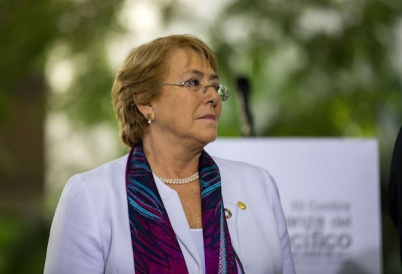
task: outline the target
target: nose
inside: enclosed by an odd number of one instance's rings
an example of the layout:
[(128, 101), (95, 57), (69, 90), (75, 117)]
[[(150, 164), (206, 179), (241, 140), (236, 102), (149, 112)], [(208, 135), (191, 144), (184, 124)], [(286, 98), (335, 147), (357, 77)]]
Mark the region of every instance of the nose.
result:
[(204, 95), (206, 93), (209, 87), (212, 87), (212, 85), (205, 85), (203, 91)]
[(211, 102), (212, 100), (213, 104), (217, 104), (217, 103), (220, 99), (218, 93), (213, 86), (214, 85), (205, 85), (203, 91), (204, 96), (206, 94), (207, 94), (208, 89), (211, 88), (212, 88), (212, 98), (214, 98), (210, 100)]

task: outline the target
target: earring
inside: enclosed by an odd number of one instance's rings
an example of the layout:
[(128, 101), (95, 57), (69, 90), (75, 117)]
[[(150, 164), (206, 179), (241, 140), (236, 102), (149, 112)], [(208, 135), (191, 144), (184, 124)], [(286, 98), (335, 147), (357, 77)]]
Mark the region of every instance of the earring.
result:
[(152, 123), (151, 119), (151, 115), (149, 112), (147, 115), (147, 121), (149, 125)]

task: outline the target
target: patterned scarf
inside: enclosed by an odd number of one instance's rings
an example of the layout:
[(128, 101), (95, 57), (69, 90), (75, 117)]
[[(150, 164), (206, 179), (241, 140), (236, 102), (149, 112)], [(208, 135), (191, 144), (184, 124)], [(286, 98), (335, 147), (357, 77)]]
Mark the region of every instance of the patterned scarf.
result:
[[(185, 261), (165, 208), (154, 181), (152, 172), (144, 154), (142, 144), (138, 143), (129, 153), (126, 171), (126, 184), (128, 203), (128, 209), (133, 252), (135, 269), (135, 273), (166, 273), (175, 274), (188, 273)], [(200, 156), (199, 167), (202, 202), (202, 215), (206, 270), (206, 274), (219, 273), (237, 273), (237, 266), (224, 213), (224, 209), (221, 192), (221, 183), (219, 169), (211, 157), (204, 150)]]

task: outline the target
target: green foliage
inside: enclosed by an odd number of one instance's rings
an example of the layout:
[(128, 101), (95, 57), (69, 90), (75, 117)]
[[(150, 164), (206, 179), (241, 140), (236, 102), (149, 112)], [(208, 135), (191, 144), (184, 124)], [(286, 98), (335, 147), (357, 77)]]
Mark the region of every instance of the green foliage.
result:
[(57, 17), (57, 10), (55, 10), (50, 0), (21, 0), (17, 1), (0, 1), (0, 35), (1, 39), (0, 46), (0, 102), (1, 106), (0, 111), (0, 127), (8, 118), (12, 109), (16, 107), (15, 96), (16, 92), (29, 94), (29, 91), (23, 90), (23, 80), (32, 75), (41, 75), (43, 71), (46, 49), (49, 42), (53, 40), (57, 33), (55, 26), (55, 21)]
[(0, 229), (0, 273), (8, 274), (25, 273), (29, 273), (36, 274), (43, 273), (46, 250), (49, 232), (49, 223), (42, 221), (25, 221), (10, 215), (0, 215), (0, 220), (1, 224)]
[(110, 97), (110, 91), (113, 81), (114, 76), (110, 69), (107, 58), (107, 43), (115, 34), (123, 31), (117, 22), (117, 15), (123, 1), (119, 0), (89, 0), (76, 2), (72, 1), (62, 1), (63, 11), (58, 19), (58, 25), (59, 35), (53, 42), (50, 48), (50, 55), (54, 58), (56, 62), (66, 60), (72, 63), (72, 68), (74, 75), (71, 82), (68, 87), (58, 87), (64, 91), (57, 93), (51, 93), (48, 98), (49, 108), (55, 111), (60, 110), (65, 111), (74, 120), (76, 125), (83, 126), (91, 125), (109, 120), (114, 120)]
[[(0, 152), (0, 192), (13, 187), (5, 185), (18, 180), (3, 181), (4, 176), (8, 178), (14, 173), (24, 173), (19, 168), (21, 163), (15, 163), (16, 157), (15, 147), (20, 148), (17, 152), (24, 151), (27, 146), (33, 145), (29, 138), (39, 133), (15, 129), (17, 137), (12, 146), (5, 142), (6, 130), (15, 128), (14, 122), (21, 112), (26, 112), (23, 102), (27, 104), (31, 101), (34, 106), (30, 114), (39, 125), (45, 122), (42, 115), (45, 103), (42, 99), (47, 94), (46, 107), (59, 111), (64, 110), (79, 121), (85, 121), (86, 125), (105, 119), (112, 109), (109, 105), (109, 90), (113, 79), (106, 61), (105, 40), (111, 31), (120, 31), (116, 26), (116, 15), (122, 1), (98, 0), (77, 1), (63, 0), (9, 0), (0, 2)], [(5, 215), (1, 211), (0, 222), (0, 273), (43, 273), (43, 269), (50, 223), (41, 221), (28, 221), (18, 214)], [(70, 88), (69, 92), (61, 94), (48, 93), (48, 88), (45, 83), (45, 70), (51, 70), (51, 61), (48, 54), (56, 49), (66, 49), (64, 58), (68, 59), (80, 56), (87, 60), (88, 70), (75, 80), (80, 83), (79, 89)], [(35, 159), (39, 162), (43, 160), (41, 151)], [(23, 186), (30, 183), (30, 179), (23, 178)], [(99, 103), (99, 98), (107, 98), (107, 103)], [(21, 201), (19, 207), (30, 204), (26, 201)], [(32, 125), (25, 124), (25, 129)], [(98, 95), (104, 93), (103, 97)]]
[[(263, 119), (259, 131), (260, 136), (329, 136), (372, 137), (379, 136), (381, 131), (390, 131), (389, 124), (398, 125), (401, 121), (402, 100), (393, 100), (399, 97), (402, 89), (401, 72), (396, 69), (395, 52), (397, 31), (401, 31), (401, 22), (402, 6), (396, 5), (394, 1), (377, 1), (371, 0), (347, 2), (333, 1), (261, 1), (237, 0), (230, 4), (223, 15), (219, 17), (211, 33), (224, 75), (230, 80), (239, 75), (248, 75), (254, 87), (254, 104), (264, 102), (271, 111), (255, 109), (257, 119)], [(239, 29), (234, 35), (229, 33), (231, 27)], [(384, 115), (389, 120), (388, 124), (383, 123)], [(398, 126), (394, 126), (392, 133), (396, 132)], [(390, 139), (381, 140), (389, 143)]]

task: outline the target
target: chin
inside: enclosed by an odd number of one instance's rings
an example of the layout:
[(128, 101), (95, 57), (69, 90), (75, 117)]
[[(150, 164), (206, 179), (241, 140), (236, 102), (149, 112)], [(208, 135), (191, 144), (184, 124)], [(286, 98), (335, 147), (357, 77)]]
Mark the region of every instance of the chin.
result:
[(214, 135), (205, 136), (205, 137), (200, 140), (203, 144), (204, 142), (204, 146), (205, 146), (210, 143), (216, 140), (217, 136), (216, 132)]

